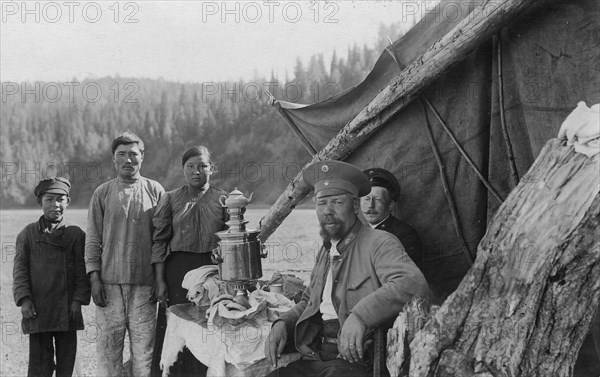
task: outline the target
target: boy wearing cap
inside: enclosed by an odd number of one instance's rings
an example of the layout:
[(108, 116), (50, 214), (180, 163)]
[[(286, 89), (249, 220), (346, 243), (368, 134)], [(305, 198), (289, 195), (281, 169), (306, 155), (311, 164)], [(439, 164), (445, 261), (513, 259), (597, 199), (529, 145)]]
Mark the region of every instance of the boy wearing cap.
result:
[(363, 171), (370, 183), (371, 189), (368, 195), (361, 197), (361, 211), (364, 217), (372, 228), (386, 231), (396, 236), (402, 244), (406, 252), (419, 268), (423, 272), (422, 257), (422, 251), (421, 240), (414, 228), (407, 223), (397, 218), (390, 213), (395, 206), (400, 193), (400, 186), (397, 180), (393, 174), (387, 170), (382, 168), (371, 168)]
[(28, 376), (52, 376), (54, 369), (57, 377), (71, 376), (73, 372), (77, 347), (77, 330), (84, 330), (81, 306), (90, 303), (90, 283), (85, 271), (84, 254), (85, 233), (77, 226), (67, 223), (64, 219), (64, 212), (70, 201), (69, 195), (70, 183), (65, 178), (54, 177), (41, 180), (34, 191), (38, 202), (42, 208), (43, 214), (37, 222), (30, 224), (17, 236), (13, 275), (14, 279), (13, 292), (16, 304), (21, 307), (23, 332), (29, 335), (29, 357)]
[(394, 319), (405, 304), (415, 295), (427, 297), (428, 287), (421, 272), (407, 255), (397, 238), (386, 232), (363, 225), (358, 218), (359, 198), (369, 193), (371, 185), (361, 170), (352, 165), (337, 161), (320, 161), (308, 166), (303, 175), (304, 182), (314, 190), (317, 216), (320, 224), (323, 243), (311, 275), (310, 282), (300, 302), (292, 309), (284, 313), (273, 325), (265, 346), (266, 359), (275, 366), (286, 344), (293, 344), (296, 350), (302, 354), (302, 359), (274, 372), (282, 376), (332, 377), (337, 376), (369, 376), (371, 366), (367, 361), (367, 339), (371, 330)]
[(159, 183), (141, 176), (140, 170), (144, 155), (144, 143), (138, 136), (130, 132), (125, 132), (113, 139), (112, 146), (113, 161), (118, 177), (99, 186), (93, 193), (89, 206), (85, 258), (86, 268), (91, 280), (93, 301), (96, 305), (96, 319), (99, 330), (97, 345), (97, 376), (123, 376), (123, 353), (125, 336), (128, 332), (130, 343), (132, 374), (136, 377), (150, 376), (156, 324), (156, 307), (154, 295), (154, 272), (151, 264), (153, 224), (152, 219), (156, 206), (165, 190)]

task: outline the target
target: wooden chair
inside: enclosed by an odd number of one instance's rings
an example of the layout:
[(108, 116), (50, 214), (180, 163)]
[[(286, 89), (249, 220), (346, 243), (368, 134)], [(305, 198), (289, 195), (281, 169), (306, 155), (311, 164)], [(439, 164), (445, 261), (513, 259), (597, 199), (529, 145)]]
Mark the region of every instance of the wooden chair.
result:
[(373, 371), (373, 377), (378, 377), (389, 376), (386, 363), (387, 353), (387, 332), (390, 326), (380, 326), (375, 330), (374, 335), (374, 348)]

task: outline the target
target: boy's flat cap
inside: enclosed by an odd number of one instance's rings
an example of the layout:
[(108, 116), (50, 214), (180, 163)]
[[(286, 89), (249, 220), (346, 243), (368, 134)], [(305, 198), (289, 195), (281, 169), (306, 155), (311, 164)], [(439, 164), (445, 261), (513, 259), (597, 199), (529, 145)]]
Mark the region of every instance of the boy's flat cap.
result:
[(40, 181), (34, 190), (35, 196), (39, 198), (42, 194), (47, 193), (52, 193), (65, 195), (69, 195), (69, 193), (71, 186), (70, 182), (66, 178), (60, 177), (49, 177), (51, 178), (46, 178)]

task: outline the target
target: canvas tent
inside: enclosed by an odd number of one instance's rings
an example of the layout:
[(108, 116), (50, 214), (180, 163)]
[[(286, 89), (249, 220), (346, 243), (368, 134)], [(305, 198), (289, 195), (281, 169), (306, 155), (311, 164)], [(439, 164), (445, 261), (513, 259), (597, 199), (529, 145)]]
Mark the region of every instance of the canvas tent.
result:
[[(600, 103), (600, 2), (595, 0), (523, 1), (503, 0), (444, 1), (403, 37), (394, 43), (390, 53), (382, 53), (371, 73), (357, 86), (324, 101), (309, 105), (275, 102), (276, 106), (302, 142), (318, 153), (312, 159), (330, 156), (346, 160), (362, 168), (378, 166), (393, 171), (403, 188), (395, 213), (414, 226), (423, 240), (424, 272), (438, 304), (455, 290), (469, 268), (488, 223), (502, 201), (518, 182), (535, 185), (543, 184), (542, 177), (524, 176), (538, 155), (546, 141), (557, 136), (561, 123), (581, 100), (590, 105)], [(432, 105), (410, 96), (410, 81), (418, 82), (409, 72), (423, 73), (414, 66), (426, 66), (434, 48), (448, 42), (450, 33), (457, 40), (464, 34), (477, 41), (448, 69), (435, 70), (435, 76), (426, 78), (428, 85), (419, 91)], [(293, 208), (309, 191), (296, 176), (261, 222), (261, 240), (266, 239)], [(500, 32), (492, 39), (492, 31), (500, 29), (488, 24), (478, 29), (490, 38), (480, 38), (465, 31), (463, 20), (488, 7), (494, 8), (494, 1), (501, 7), (508, 3), (521, 4), (505, 14)], [(600, 369), (600, 323), (597, 314), (588, 337), (583, 344), (575, 371), (576, 375), (596, 375)], [(519, 246), (515, 254), (535, 254), (536, 244), (524, 239), (511, 243)], [(378, 99), (402, 89), (409, 95), (386, 97), (396, 99), (392, 103), (379, 106)], [(463, 149), (492, 190), (487, 189), (459, 150)], [(442, 122), (450, 129), (457, 142), (443, 129)], [(531, 8), (525, 14), (518, 13), (517, 9)], [(357, 142), (350, 141), (349, 135), (358, 135)]]
[[(504, 198), (528, 169), (546, 141), (556, 136), (562, 121), (580, 100), (590, 104), (600, 103), (600, 2), (593, 0), (564, 1), (541, 1), (535, 10), (517, 18), (502, 29), (497, 41), (488, 40), (473, 50), (459, 63), (439, 77), (422, 92), (491, 186)], [(412, 101), (349, 156), (346, 160), (362, 168), (383, 167), (394, 173), (402, 188), (395, 214), (414, 226), (423, 240), (424, 272), (438, 304), (455, 289), (469, 268), (487, 223), (501, 202), (483, 185), (431, 110), (418, 100)], [(310, 105), (276, 102), (278, 109), (315, 150), (319, 151), (379, 93), (401, 70), (391, 53), (383, 52), (371, 72), (360, 84), (327, 100)], [(441, 38), (483, 1), (442, 1), (391, 48), (400, 64), (405, 66), (420, 58), (424, 51)], [(455, 215), (444, 189), (438, 163), (427, 134), (428, 123), (443, 165), (450, 195), (454, 199)], [(502, 87), (503, 105), (500, 112), (499, 83)], [(501, 112), (505, 119), (506, 134), (502, 131)], [(522, 249), (536, 247), (523, 240)], [(501, 81), (498, 72), (498, 60), (501, 60)], [(536, 177), (526, 177), (535, 185)]]

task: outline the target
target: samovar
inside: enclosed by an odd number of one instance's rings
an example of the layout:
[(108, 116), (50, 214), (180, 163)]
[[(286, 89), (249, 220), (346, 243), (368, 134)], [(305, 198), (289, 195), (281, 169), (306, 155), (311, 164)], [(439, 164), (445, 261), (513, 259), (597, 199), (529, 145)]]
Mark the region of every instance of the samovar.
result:
[(219, 240), (219, 246), (213, 250), (213, 261), (218, 264), (220, 279), (231, 284), (236, 291), (235, 301), (249, 309), (250, 306), (248, 300), (247, 290), (250, 284), (262, 277), (261, 258), (265, 258), (267, 254), (262, 252), (261, 242), (258, 238), (259, 230), (251, 229), (246, 229), (246, 225), (249, 221), (244, 219), (245, 208), (252, 200), (253, 193), (247, 198), (236, 187), (232, 192), (219, 198), (222, 206), (227, 208), (230, 219), (226, 223), (229, 229), (215, 233)]

